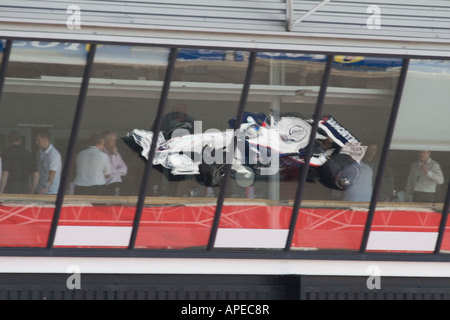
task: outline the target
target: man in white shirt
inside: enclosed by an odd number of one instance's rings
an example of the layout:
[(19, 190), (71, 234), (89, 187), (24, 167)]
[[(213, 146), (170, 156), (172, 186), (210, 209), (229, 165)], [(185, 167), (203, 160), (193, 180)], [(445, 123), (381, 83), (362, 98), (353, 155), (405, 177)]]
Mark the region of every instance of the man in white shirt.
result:
[(405, 190), (406, 199), (410, 201), (419, 202), (429, 202), (433, 203), (435, 201), (435, 197), (437, 186), (444, 183), (444, 176), (439, 164), (430, 158), (431, 152), (429, 151), (419, 151), (419, 160), (412, 163), (411, 166)]
[(91, 138), (91, 142), (90, 146), (79, 153), (76, 158), (76, 167), (77, 173), (74, 180), (75, 188), (75, 194), (100, 195), (106, 195), (106, 180), (111, 174), (111, 168), (108, 156), (103, 152), (105, 143), (105, 141), (103, 137), (99, 135), (93, 135)]

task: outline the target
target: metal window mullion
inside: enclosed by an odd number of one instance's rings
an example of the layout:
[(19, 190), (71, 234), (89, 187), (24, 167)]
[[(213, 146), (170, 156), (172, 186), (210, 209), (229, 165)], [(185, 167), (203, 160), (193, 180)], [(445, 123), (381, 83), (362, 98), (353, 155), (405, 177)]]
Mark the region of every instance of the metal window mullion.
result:
[(4, 83), (5, 83), (7, 68), (12, 47), (12, 41), (14, 40), (7, 40), (6, 43), (5, 49), (3, 50), (3, 54), (1, 63), (0, 68), (0, 103), (2, 98)]
[(363, 234), (359, 252), (361, 253), (365, 253), (375, 213), (377, 203), (385, 168), (390, 147), (393, 135), (400, 104), (403, 91), (406, 79), (409, 63), (409, 59), (404, 59), (403, 62), (401, 72), (399, 77), (390, 117), (382, 151), (375, 181), (373, 189), (367, 218)]
[(67, 150), (65, 159), (61, 174), (60, 183), (55, 203), (55, 208), (47, 244), (47, 248), (52, 248), (56, 233), (56, 231), (59, 221), (66, 188), (69, 176), (78, 135), (88, 89), (96, 50), (96, 44), (89, 45), (89, 50), (87, 56), (85, 68), (82, 80), (77, 103)]
[(438, 236), (436, 242), (434, 253), (435, 254), (439, 254), (441, 249), (442, 244), (445, 230), (447, 223), (449, 210), (450, 208), (450, 182), (449, 182), (446, 196), (442, 212), (442, 214), (439, 226), (438, 232)]
[(137, 203), (135, 215), (133, 223), (133, 227), (128, 248), (130, 249), (134, 249), (137, 237), (138, 230), (140, 223), (148, 186), (148, 182), (150, 178), (151, 169), (153, 165), (152, 163), (155, 154), (158, 137), (161, 128), (162, 118), (165, 112), (170, 86), (178, 52), (178, 48), (172, 48), (170, 52), (163, 86), (158, 107), (156, 118), (152, 129), (153, 133), (152, 141), (148, 156), (148, 159), (145, 166)]
[[(212, 224), (211, 229), (207, 250), (213, 250), (215, 241), (217, 235), (221, 214), (230, 176), (231, 170), (231, 164), (225, 164), (224, 169), (224, 175), (221, 186), (219, 192), (216, 208)], [(256, 60), (256, 52), (251, 52), (248, 63), (247, 70), (239, 104), (237, 114), (237, 116), (234, 128), (234, 133), (241, 126), (244, 114), (245, 106), (246, 105), (251, 83), (255, 64)], [(234, 146), (230, 152), (234, 152), (236, 145), (236, 136), (234, 136), (233, 142)]]
[(301, 169), (300, 175), (294, 201), (289, 227), (289, 231), (284, 251), (290, 251), (295, 229), (297, 223), (298, 215), (302, 200), (304, 187), (306, 183), (306, 179), (308, 174), (310, 160), (313, 152), (315, 139), (320, 119), (322, 112), (329, 80), (333, 63), (333, 56), (328, 56), (321, 82), (320, 90), (318, 95), (310, 136), (304, 163)]

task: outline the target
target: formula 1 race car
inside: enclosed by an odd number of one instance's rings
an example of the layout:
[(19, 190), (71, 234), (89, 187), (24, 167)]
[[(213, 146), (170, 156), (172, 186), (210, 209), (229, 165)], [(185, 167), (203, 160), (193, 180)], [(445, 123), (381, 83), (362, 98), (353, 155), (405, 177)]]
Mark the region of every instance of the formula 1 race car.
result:
[[(304, 119), (300, 116), (285, 115), (277, 116), (273, 114), (267, 116), (261, 113), (245, 113), (243, 122), (237, 131), (230, 129), (223, 131), (211, 129), (196, 134), (195, 122), (178, 122), (176, 126), (170, 130), (170, 136), (166, 130), (159, 133), (153, 164), (171, 170), (171, 175), (195, 175), (205, 186), (219, 186), (224, 176), (224, 166), (231, 163), (231, 175), (241, 187), (251, 186), (258, 179), (263, 179), (278, 173), (281, 180), (298, 179), (300, 172), (299, 168), (305, 164), (306, 150), (309, 143), (312, 125), (312, 119)], [(337, 122), (333, 117), (326, 115), (319, 121), (319, 129), (314, 140), (313, 154), (310, 160), (307, 181), (313, 182), (318, 181), (328, 188), (340, 190), (346, 190), (355, 183), (360, 173), (359, 162), (362, 158), (366, 149), (351, 133)], [(147, 160), (154, 132), (135, 128), (124, 140), (128, 145), (140, 153)], [(233, 129), (236, 119), (229, 119), (229, 124)]]

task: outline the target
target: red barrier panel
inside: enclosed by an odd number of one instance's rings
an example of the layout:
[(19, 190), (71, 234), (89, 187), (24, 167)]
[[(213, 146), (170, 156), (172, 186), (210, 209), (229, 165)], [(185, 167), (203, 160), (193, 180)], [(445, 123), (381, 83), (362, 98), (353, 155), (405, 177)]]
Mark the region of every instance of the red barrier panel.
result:
[[(203, 248), (207, 245), (215, 210), (215, 205), (196, 205), (194, 206), (150, 206), (144, 208), (136, 242), (136, 248)], [(358, 250), (367, 216), (367, 211), (359, 209), (302, 208), (299, 214), (292, 245), (292, 249), (319, 249)], [(0, 247), (42, 247), (46, 246), (54, 209), (50, 206), (2, 204), (0, 208)], [(288, 229), (293, 208), (286, 206), (277, 206), (235, 204), (223, 206), (219, 228), (252, 229)], [(69, 205), (62, 208), (59, 226), (93, 226), (109, 228), (120, 227), (132, 227), (136, 207), (124, 205)], [(441, 214), (427, 209), (403, 208), (381, 208), (375, 213), (372, 231), (423, 232), (437, 232)], [(444, 237), (443, 250), (450, 250), (450, 237)]]
[(10, 204), (12, 205), (0, 205), (0, 247), (45, 247), (47, 244), (51, 223), (54, 211), (54, 207), (49, 207), (37, 206), (32, 204), (26, 205), (24, 204), (16, 205)]

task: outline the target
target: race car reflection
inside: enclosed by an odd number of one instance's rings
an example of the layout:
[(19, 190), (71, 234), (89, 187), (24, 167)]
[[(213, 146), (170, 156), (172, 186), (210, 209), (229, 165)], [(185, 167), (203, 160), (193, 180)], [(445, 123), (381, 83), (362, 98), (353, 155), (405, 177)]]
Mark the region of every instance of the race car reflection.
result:
[[(238, 129), (222, 131), (211, 129), (201, 133), (194, 133), (192, 121), (181, 121), (173, 123), (170, 129), (161, 131), (158, 136), (155, 154), (152, 162), (154, 166), (168, 169), (173, 176), (195, 175), (199, 182), (210, 187), (219, 186), (224, 178), (225, 164), (231, 164), (231, 175), (241, 187), (251, 186), (255, 180), (266, 179), (273, 174), (279, 174), (281, 180), (299, 179), (300, 169), (305, 163), (306, 153), (310, 138), (313, 121), (298, 115), (286, 114), (280, 116), (273, 114), (267, 116), (261, 113), (245, 113), (244, 120)], [(342, 126), (330, 115), (325, 115), (320, 120), (314, 142), (312, 156), (310, 160), (307, 181), (312, 182), (318, 181), (329, 189), (346, 190), (356, 182), (360, 174), (359, 162), (364, 155), (366, 149), (347, 129)], [(147, 160), (153, 137), (153, 131), (135, 129), (122, 139), (132, 148), (140, 153)], [(230, 127), (234, 127), (235, 118), (229, 120)]]

